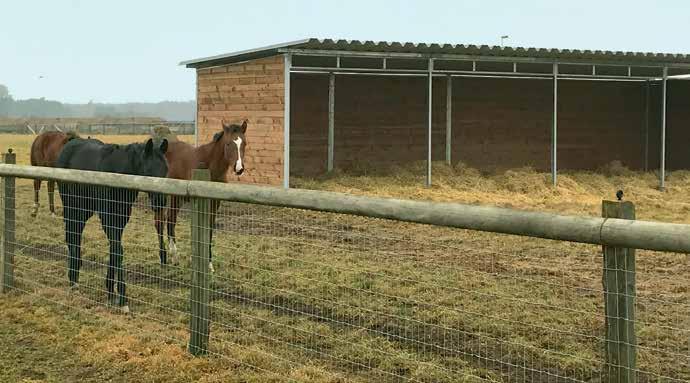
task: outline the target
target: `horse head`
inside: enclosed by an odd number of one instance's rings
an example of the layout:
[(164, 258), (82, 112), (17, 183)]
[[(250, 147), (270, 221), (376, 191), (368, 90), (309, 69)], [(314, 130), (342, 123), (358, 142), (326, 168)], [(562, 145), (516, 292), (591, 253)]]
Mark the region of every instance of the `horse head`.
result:
[(233, 165), (233, 171), (238, 176), (244, 173), (244, 155), (247, 142), (245, 134), (247, 129), (247, 121), (245, 120), (242, 125), (232, 124), (228, 124), (224, 121), (222, 121), (223, 130), (215, 134), (213, 140), (214, 142), (223, 146), (223, 154), (224, 158), (228, 163)]
[[(145, 143), (143, 151), (139, 153), (140, 159), (140, 168), (136, 170), (138, 175), (154, 177), (167, 177), (168, 165), (165, 155), (168, 148), (168, 139), (163, 139), (158, 145), (154, 144), (154, 140), (150, 138)], [(148, 193), (151, 200), (152, 207), (156, 210), (160, 209), (166, 205), (165, 201), (166, 197), (165, 195), (157, 193)]]
[(149, 138), (146, 142), (143, 150), (140, 154), (140, 169), (137, 169), (137, 174), (144, 176), (157, 177), (165, 177), (167, 174), (168, 166), (165, 154), (168, 148), (168, 140), (166, 139), (161, 140), (159, 145), (155, 145), (153, 139)]

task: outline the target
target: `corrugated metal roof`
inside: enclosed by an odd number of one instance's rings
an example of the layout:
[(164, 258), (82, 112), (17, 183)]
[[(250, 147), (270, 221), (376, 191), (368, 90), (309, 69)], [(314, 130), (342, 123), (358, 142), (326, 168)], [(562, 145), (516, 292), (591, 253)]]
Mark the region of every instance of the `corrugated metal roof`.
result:
[(537, 59), (591, 62), (617, 62), (628, 65), (690, 64), (690, 55), (684, 54), (590, 50), (568, 49), (553, 49), (479, 45), (396, 42), (320, 39), (313, 38), (221, 55), (185, 61), (180, 64), (195, 68), (225, 64), (265, 57), (277, 54), (283, 49), (306, 50), (393, 53), (409, 53), (425, 55), (447, 55), (516, 58), (533, 58)]

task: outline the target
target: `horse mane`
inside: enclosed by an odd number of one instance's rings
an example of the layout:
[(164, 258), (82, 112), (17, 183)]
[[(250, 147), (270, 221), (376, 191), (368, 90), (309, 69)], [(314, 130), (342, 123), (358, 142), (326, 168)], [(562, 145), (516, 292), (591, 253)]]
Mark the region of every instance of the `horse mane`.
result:
[[(224, 134), (225, 130), (226, 129), (221, 129), (219, 132), (215, 133), (213, 137), (212, 142), (216, 142), (222, 138)], [(228, 126), (234, 129), (239, 129), (240, 127), (240, 126), (236, 124), (232, 124)]]

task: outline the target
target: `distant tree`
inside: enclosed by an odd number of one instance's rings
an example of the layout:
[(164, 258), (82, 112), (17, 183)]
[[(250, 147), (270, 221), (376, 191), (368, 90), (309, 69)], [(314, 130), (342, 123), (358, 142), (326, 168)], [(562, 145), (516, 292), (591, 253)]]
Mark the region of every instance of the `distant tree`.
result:
[(136, 117), (150, 117), (168, 120), (194, 120), (196, 111), (194, 101), (179, 102), (169, 101), (154, 103), (131, 103), (113, 104), (89, 102), (85, 104), (65, 104), (55, 101), (39, 98), (19, 100), (14, 100), (10, 94), (7, 86), (0, 84), (0, 117), (50, 117), (115, 117), (119, 118)]
[(13, 101), (9, 93), (8, 87), (0, 83), (0, 116), (4, 117), (8, 117), (10, 115)]

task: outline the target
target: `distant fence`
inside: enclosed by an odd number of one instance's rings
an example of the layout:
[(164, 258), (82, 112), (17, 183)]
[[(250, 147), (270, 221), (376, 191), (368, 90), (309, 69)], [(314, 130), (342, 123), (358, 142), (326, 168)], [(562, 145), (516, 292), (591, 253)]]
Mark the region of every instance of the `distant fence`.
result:
[[(156, 178), (1, 164), (2, 190), (2, 290), (15, 289), (40, 296), (46, 294), (73, 310), (86, 310), (71, 298), (62, 300), (56, 292), (66, 291), (66, 255), (59, 224), (36, 230), (44, 219), (30, 220), (31, 178), (122, 188), (187, 197), (193, 202), (181, 210), (177, 241), (190, 255), (165, 268), (157, 267), (158, 246), (147, 201), (138, 202), (127, 230), (131, 242), (125, 244), (125, 272), (134, 312), (163, 326), (159, 335), (187, 345), (194, 355), (209, 353), (275, 377), (299, 381), (305, 374), (335, 381), (515, 381), (586, 382), (685, 381), (690, 379), (690, 305), (687, 256), (648, 252), (636, 257), (636, 249), (690, 254), (690, 225), (637, 221), (631, 202), (603, 201), (603, 218), (570, 216), (489, 207), (364, 197), (337, 193)], [(88, 250), (80, 294), (85, 303), (102, 305), (107, 244), (82, 243)], [(210, 200), (224, 201), (211, 224)], [(208, 252), (212, 252), (216, 273), (209, 274)], [(488, 232), (485, 236), (460, 229)]]
[(169, 127), (174, 134), (181, 135), (193, 135), (195, 126), (193, 121), (163, 121), (165, 122), (147, 123), (72, 123), (50, 124), (42, 124), (36, 125), (26, 124), (0, 125), (0, 133), (19, 134), (39, 134), (45, 131), (76, 131), (82, 134), (124, 135), (135, 135), (150, 134), (152, 127), (163, 125)]

